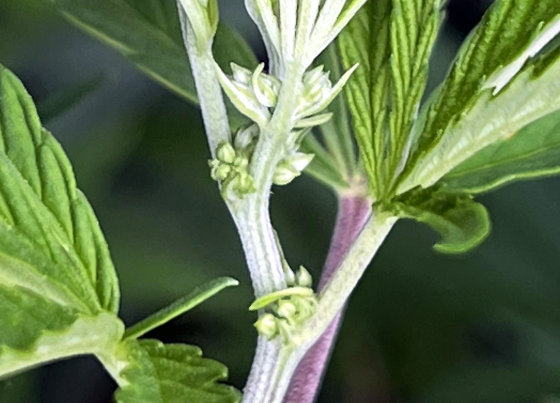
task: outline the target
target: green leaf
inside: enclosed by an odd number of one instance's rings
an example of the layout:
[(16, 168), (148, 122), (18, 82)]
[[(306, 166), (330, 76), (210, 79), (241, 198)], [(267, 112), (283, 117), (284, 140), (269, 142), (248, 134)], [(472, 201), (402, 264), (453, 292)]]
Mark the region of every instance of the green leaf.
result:
[[(41, 0), (51, 2), (73, 23), (117, 50), (149, 76), (169, 89), (193, 103), (197, 103), (195, 86), (182, 38), (178, 17), (176, 2), (172, 0)], [(246, 66), (257, 65), (256, 58), (244, 40), (236, 32), (222, 25), (218, 28), (214, 48), (218, 62), (235, 63)]]
[(490, 231), (490, 222), (487, 210), (483, 205), (472, 200), (471, 196), (466, 194), (450, 193), (432, 189), (416, 189), (400, 196), (392, 202), (390, 209), (398, 216), (404, 218), (410, 218), (428, 225), (438, 232), (442, 239), (433, 246), (437, 251), (450, 254), (467, 252), (477, 246), (486, 238)]
[[(426, 120), (417, 124), (413, 131), (413, 140), (416, 144), (398, 191), (403, 192), (418, 185), (429, 187), (450, 170), (483, 148), (516, 132), (529, 123), (560, 108), (560, 68), (558, 64), (558, 44), (546, 47), (560, 30), (560, 0), (531, 0), (523, 1), (497, 0), (463, 46), (446, 80), (438, 90), (424, 112)], [(540, 52), (544, 57), (533, 57)]]
[(117, 313), (119, 301), (118, 283), (106, 243), (92, 209), (85, 197), (77, 188), (71, 166), (62, 149), (51, 134), (42, 128), (32, 100), (19, 80), (8, 70), (0, 66), (0, 259), (0, 283), (28, 288), (51, 299), (93, 313), (102, 310)]
[(379, 200), (388, 197), (408, 151), (411, 128), (427, 81), (429, 57), (439, 28), (441, 17), (441, 0), (383, 0), (374, 2), (368, 2), (340, 36), (339, 45), (344, 67), (348, 68), (356, 63), (361, 64), (345, 89), (353, 121), (353, 126), (373, 193)]
[(90, 354), (105, 354), (109, 351), (115, 350), (122, 337), (124, 330), (123, 324), (114, 314), (102, 313), (92, 316), (79, 315), (75, 311), (44, 300), (41, 296), (23, 289), (11, 289), (0, 286), (0, 306), (2, 310), (0, 321), (2, 328), (0, 335), (0, 379), (33, 367), (60, 359), (74, 356)]
[(155, 340), (128, 340), (122, 344), (119, 353), (128, 364), (121, 373), (121, 388), (115, 393), (115, 400), (119, 403), (138, 403), (142, 402), (159, 403), (181, 403), (186, 402), (209, 403), (228, 403), (238, 402), (242, 399), (240, 393), (232, 387), (219, 383), (227, 378), (228, 371), (224, 365), (212, 360), (203, 358), (201, 350), (197, 347), (180, 344), (169, 344), (165, 345)]
[[(54, 353), (41, 341), (44, 333), (53, 332), (52, 337), (59, 337), (61, 341), (79, 319), (96, 321), (110, 313), (111, 320), (120, 323), (114, 314), (118, 311), (119, 297), (118, 283), (107, 245), (91, 207), (82, 193), (78, 190), (70, 164), (60, 145), (41, 125), (34, 104), (20, 81), (9, 71), (0, 65), (0, 310), (2, 314), (0, 330), (0, 374), (36, 364), (44, 356), (61, 356), (65, 354), (60, 343)], [(16, 365), (11, 358), (20, 354), (29, 354), (29, 360), (21, 358)], [(30, 349), (37, 349), (39, 356), (34, 356)], [(72, 354), (70, 347), (67, 354)]]
[(125, 331), (125, 338), (137, 338), (162, 325), (190, 310), (218, 293), (227, 287), (236, 286), (239, 284), (237, 280), (227, 277), (223, 277), (212, 281), (202, 286), (198, 287), (186, 296), (178, 300), (172, 304), (151, 315), (145, 319)]
[(46, 122), (59, 117), (73, 108), (82, 101), (101, 87), (104, 81), (102, 77), (95, 77), (97, 78), (90, 79), (60, 90), (50, 95), (46, 98), (40, 101), (37, 105), (39, 116)]
[(480, 151), (442, 178), (441, 183), (446, 189), (476, 193), (489, 191), (513, 181), (547, 176), (560, 173), (560, 112), (555, 112), (529, 125), (510, 138), (503, 140)]

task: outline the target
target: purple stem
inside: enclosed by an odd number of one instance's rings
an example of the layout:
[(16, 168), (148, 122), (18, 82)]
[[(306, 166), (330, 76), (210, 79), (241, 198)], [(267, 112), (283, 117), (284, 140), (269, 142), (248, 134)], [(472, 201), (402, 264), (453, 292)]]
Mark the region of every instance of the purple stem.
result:
[[(348, 251), (350, 247), (359, 234), (371, 212), (371, 201), (363, 197), (351, 196), (342, 196), (339, 200), (339, 209), (333, 235), (324, 269), (318, 285), (318, 294), (323, 290)], [(337, 315), (324, 333), (305, 355), (295, 372), (283, 403), (312, 403), (315, 399), (342, 319), (342, 310)]]

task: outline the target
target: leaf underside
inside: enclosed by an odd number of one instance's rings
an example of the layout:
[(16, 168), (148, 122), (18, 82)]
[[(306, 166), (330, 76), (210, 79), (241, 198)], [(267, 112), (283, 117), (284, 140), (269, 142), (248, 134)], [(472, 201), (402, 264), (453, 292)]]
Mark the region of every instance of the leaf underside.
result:
[(496, 143), (482, 150), (443, 177), (440, 183), (447, 189), (454, 191), (464, 191), (472, 194), (490, 191), (513, 181), (553, 175), (560, 173), (560, 112), (555, 112), (527, 126), (514, 136)]
[(437, 182), (441, 177), (461, 163), (489, 145), (510, 137), (532, 122), (560, 108), (560, 52), (558, 43), (552, 40), (560, 30), (560, 0), (521, 1), (497, 0), (464, 44), (446, 80), (433, 95), (421, 114), (426, 119), (420, 119), (413, 129), (414, 150), (409, 159), (398, 189), (399, 194), (419, 185), (426, 188)]
[(394, 201), (391, 207), (398, 217), (409, 218), (428, 225), (437, 232), (441, 238), (434, 246), (437, 251), (448, 254), (463, 253), (475, 248), (486, 238), (490, 231), (490, 220), (487, 210), (483, 205), (472, 200), (471, 195), (456, 193), (448, 193), (434, 189), (417, 189), (402, 195)]

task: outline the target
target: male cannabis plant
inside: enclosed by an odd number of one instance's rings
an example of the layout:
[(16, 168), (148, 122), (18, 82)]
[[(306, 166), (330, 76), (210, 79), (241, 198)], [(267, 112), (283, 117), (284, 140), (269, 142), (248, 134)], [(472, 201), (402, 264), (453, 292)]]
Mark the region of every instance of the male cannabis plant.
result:
[[(219, 22), (218, 0), (152, 0), (148, 2), (117, 0), (50, 0), (74, 23), (121, 51), (147, 74), (201, 108), (210, 151), (209, 176), (216, 181), (239, 233), (256, 299), (248, 309), (257, 312), (258, 343), (252, 369), (243, 394), (222, 383), (228, 372), (223, 365), (201, 357), (200, 349), (185, 345), (168, 345), (140, 338), (154, 328), (184, 312), (237, 281), (227, 278), (215, 280), (126, 330), (118, 316), (119, 290), (108, 249), (91, 207), (76, 185), (70, 164), (56, 140), (41, 125), (31, 99), (17, 78), (3, 66), (0, 72), (0, 376), (7, 376), (42, 363), (79, 354), (94, 354), (120, 386), (114, 397), (119, 402), (189, 402), (306, 403), (314, 400), (344, 306), (387, 234), (400, 218), (410, 218), (429, 225), (442, 235), (435, 248), (442, 253), (468, 252), (485, 238), (490, 228), (487, 210), (473, 197), (515, 180), (559, 173), (560, 163), (556, 150), (560, 137), (553, 123), (560, 119), (560, 0), (497, 0), (464, 44), (443, 83), (430, 96), (424, 98), (430, 55), (444, 15), (444, 0), (245, 0), (245, 7), (260, 31), (269, 59), (260, 64), (240, 37)], [(287, 186), (304, 171), (331, 188), (339, 198), (339, 213), (323, 274), (315, 287), (307, 268), (287, 262), (269, 216), (269, 201), (274, 186)], [(145, 16), (156, 12), (169, 18), (164, 29)]]

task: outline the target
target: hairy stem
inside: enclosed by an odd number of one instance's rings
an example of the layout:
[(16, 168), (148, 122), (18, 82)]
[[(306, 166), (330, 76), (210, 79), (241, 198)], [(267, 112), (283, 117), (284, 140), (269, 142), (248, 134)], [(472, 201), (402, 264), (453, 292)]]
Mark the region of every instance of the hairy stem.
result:
[[(318, 287), (318, 292), (321, 292), (332, 277), (371, 213), (371, 201), (363, 196), (340, 196), (338, 214), (329, 251), (323, 272)], [(343, 308), (335, 317), (327, 329), (313, 346), (307, 352), (295, 372), (284, 402), (289, 403), (310, 403), (314, 401), (336, 338), (343, 313)]]
[(205, 49), (199, 49), (196, 44), (195, 34), (182, 6), (178, 0), (177, 4), (183, 35), (185, 45), (191, 66), (200, 105), (209, 146), (212, 157), (214, 157), (218, 145), (223, 142), (231, 142), (231, 135), (229, 126), (229, 122), (221, 87), (215, 69), (215, 62), (212, 53), (212, 40)]
[[(302, 341), (296, 346), (279, 345), (277, 339), (270, 341), (260, 337), (254, 364), (249, 381), (245, 389), (244, 403), (282, 403), (289, 385), (299, 381), (294, 378), (294, 374), (301, 360), (307, 352), (327, 330), (341, 310), (370, 262), (392, 227), (396, 218), (387, 213), (374, 211), (371, 215), (350, 247), (320, 295), (318, 308), (316, 314), (306, 325), (303, 329)], [(306, 401), (294, 393), (292, 402)]]

